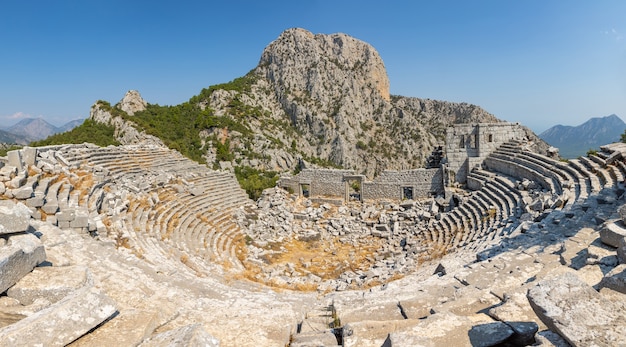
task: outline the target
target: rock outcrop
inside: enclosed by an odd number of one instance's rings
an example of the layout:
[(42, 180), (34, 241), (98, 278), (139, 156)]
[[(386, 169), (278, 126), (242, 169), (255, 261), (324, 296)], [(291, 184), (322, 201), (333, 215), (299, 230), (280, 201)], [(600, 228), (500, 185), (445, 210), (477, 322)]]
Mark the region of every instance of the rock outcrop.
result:
[(115, 126), (115, 137), (121, 144), (128, 145), (138, 144), (151, 145), (165, 147), (163, 141), (157, 137), (145, 133), (145, 131), (139, 131), (136, 124), (125, 119), (118, 114), (108, 105), (101, 102), (96, 102), (91, 108), (89, 118), (97, 122)]
[(132, 116), (137, 112), (142, 111), (146, 109), (147, 103), (141, 96), (138, 91), (134, 90), (129, 90), (125, 95), (119, 103), (117, 107), (128, 114)]

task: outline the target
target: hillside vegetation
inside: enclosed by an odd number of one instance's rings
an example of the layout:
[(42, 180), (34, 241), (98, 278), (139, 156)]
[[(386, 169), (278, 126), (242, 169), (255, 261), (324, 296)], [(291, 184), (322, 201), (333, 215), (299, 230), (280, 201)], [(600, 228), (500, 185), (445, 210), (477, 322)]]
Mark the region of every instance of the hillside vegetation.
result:
[(121, 143), (114, 137), (115, 127), (110, 125), (97, 122), (91, 119), (86, 119), (81, 125), (69, 131), (53, 135), (43, 140), (33, 142), (29, 145), (36, 147), (49, 145), (68, 144), (78, 144), (88, 142), (104, 147), (111, 145), (118, 145)]

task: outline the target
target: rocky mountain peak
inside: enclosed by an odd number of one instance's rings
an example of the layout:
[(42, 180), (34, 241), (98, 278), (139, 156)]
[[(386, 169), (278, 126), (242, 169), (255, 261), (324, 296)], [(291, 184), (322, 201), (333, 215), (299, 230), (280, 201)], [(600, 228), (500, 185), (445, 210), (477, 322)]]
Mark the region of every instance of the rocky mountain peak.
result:
[(282, 91), (283, 97), (306, 95), (315, 100), (323, 101), (331, 96), (338, 99), (359, 98), (365, 98), (368, 102), (380, 98), (388, 101), (390, 97), (389, 88), (389, 81), (383, 61), (377, 51), (369, 44), (342, 33), (329, 34), (313, 34), (305, 29), (293, 28), (285, 31), (274, 41), (267, 46), (262, 55), (259, 67), (268, 79), (276, 85), (285, 86)]
[(130, 115), (134, 115), (134, 113), (145, 110), (148, 103), (143, 99), (138, 91), (134, 90), (129, 90), (122, 99), (119, 103), (117, 107)]

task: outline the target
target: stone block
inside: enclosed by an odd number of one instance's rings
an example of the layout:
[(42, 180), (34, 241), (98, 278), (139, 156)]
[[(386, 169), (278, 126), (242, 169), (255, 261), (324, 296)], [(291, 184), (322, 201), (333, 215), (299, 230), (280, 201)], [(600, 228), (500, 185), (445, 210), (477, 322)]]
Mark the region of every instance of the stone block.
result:
[(157, 312), (153, 311), (131, 309), (122, 311), (119, 315), (103, 324), (94, 331), (80, 338), (71, 344), (72, 347), (107, 346), (136, 346), (148, 338), (160, 324)]
[(30, 223), (31, 215), (31, 211), (28, 207), (21, 203), (15, 203), (9, 200), (0, 200), (0, 235), (5, 234), (23, 232), (27, 230)]
[(48, 215), (46, 218), (46, 222), (47, 222), (52, 225), (55, 225), (55, 227), (58, 223), (55, 215)]
[(17, 175), (18, 171), (18, 170), (15, 166), (7, 165), (6, 165), (1, 168), (0, 169), (0, 176), (5, 177), (7, 181)]
[(26, 206), (36, 208), (44, 206), (45, 200), (44, 196), (35, 194), (35, 196), (30, 198), (25, 201)]
[(15, 189), (14, 189), (13, 193), (15, 198), (19, 200), (24, 200), (29, 199), (34, 195), (34, 191), (32, 186), (22, 186), (22, 187)]
[(620, 239), (626, 236), (626, 226), (623, 221), (619, 220), (611, 220), (604, 223), (600, 231), (600, 237), (602, 242), (613, 247), (618, 247)]
[(69, 222), (74, 220), (76, 216), (75, 211), (69, 209), (65, 209), (55, 214), (59, 222)]
[(75, 211), (75, 218), (71, 221), (70, 222), (70, 227), (73, 228), (86, 228), (88, 227), (89, 215), (88, 211), (89, 210), (80, 208)]
[(27, 182), (27, 178), (23, 174), (19, 174), (7, 182), (5, 184), (6, 187), (10, 189), (16, 189), (22, 186)]
[(139, 346), (144, 347), (168, 346), (173, 347), (196, 346), (219, 347), (220, 343), (217, 339), (204, 330), (204, 328), (199, 324), (193, 324), (161, 333), (153, 337)]
[(336, 337), (333, 332), (329, 329), (326, 330), (306, 333), (302, 333), (294, 335), (293, 339), (289, 345), (291, 347), (297, 347), (320, 346), (337, 346), (337, 341)]
[(22, 162), (20, 150), (11, 150), (13, 151), (8, 151), (7, 154), (8, 164), (11, 166), (16, 167), (18, 171), (22, 171), (24, 168)]
[(69, 229), (70, 227), (70, 222), (66, 221), (57, 221), (57, 226), (62, 229)]
[(91, 330), (110, 317), (117, 311), (115, 302), (111, 299), (90, 286), (75, 292), (52, 305), (0, 330), (0, 347), (20, 345), (29, 346), (65, 346)]
[(616, 346), (623, 342), (623, 338), (626, 333), (626, 327), (623, 323), (626, 319), (626, 301), (617, 302), (608, 300), (590, 286), (584, 282), (570, 271), (548, 278), (540, 282), (529, 290), (527, 296), (532, 308), (540, 319), (553, 331), (557, 332), (573, 346)]
[(37, 148), (31, 147), (26, 146), (21, 149), (22, 159), (22, 160), (26, 166), (36, 165), (35, 164), (35, 163), (37, 155)]
[(59, 206), (57, 202), (58, 201), (48, 201), (42, 206), (42, 210), (47, 214), (50, 215), (54, 215), (59, 210)]
[(43, 298), (52, 303), (58, 302), (72, 292), (81, 288), (88, 284), (90, 281), (88, 270), (85, 266), (78, 266), (56, 267), (46, 266), (44, 267), (36, 267), (7, 291), (7, 296), (17, 299), (23, 305), (30, 305), (38, 298)]
[(600, 288), (607, 288), (626, 294), (626, 264), (622, 264), (614, 268), (603, 277), (599, 284)]
[(4, 292), (27, 274), (31, 272), (33, 268), (45, 260), (46, 256), (44, 248), (39, 239), (31, 234), (25, 233), (23, 234), (17, 234), (9, 236), (6, 245), (0, 248), (0, 293)]

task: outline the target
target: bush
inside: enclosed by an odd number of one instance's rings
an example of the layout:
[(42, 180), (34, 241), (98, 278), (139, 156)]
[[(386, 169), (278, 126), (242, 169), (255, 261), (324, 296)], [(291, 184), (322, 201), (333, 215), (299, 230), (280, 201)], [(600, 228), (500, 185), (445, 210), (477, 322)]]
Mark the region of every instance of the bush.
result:
[(277, 173), (273, 171), (263, 171), (246, 166), (235, 167), (235, 173), (240, 185), (248, 194), (251, 199), (256, 201), (260, 197), (263, 190), (269, 188), (274, 187), (279, 177)]

